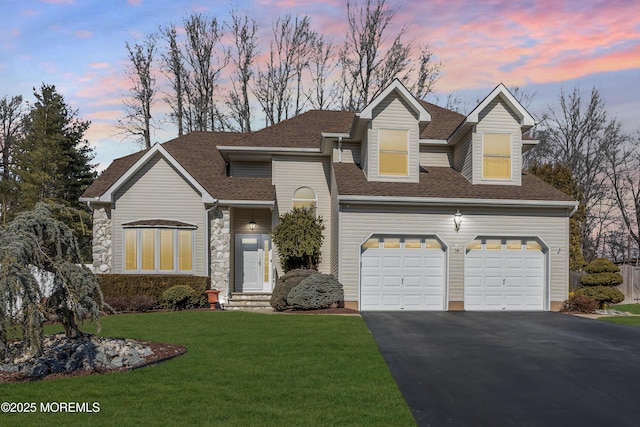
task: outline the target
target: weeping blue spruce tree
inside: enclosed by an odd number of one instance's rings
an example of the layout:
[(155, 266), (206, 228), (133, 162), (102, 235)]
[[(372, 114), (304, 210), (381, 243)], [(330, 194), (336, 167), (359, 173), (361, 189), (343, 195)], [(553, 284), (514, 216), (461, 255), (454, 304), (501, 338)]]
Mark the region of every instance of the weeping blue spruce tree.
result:
[[(95, 320), (99, 324), (99, 312), (102, 305), (102, 296), (97, 279), (87, 268), (82, 265), (77, 238), (70, 227), (52, 216), (53, 207), (39, 202), (33, 210), (21, 213), (11, 222), (0, 228), (0, 359), (4, 357), (10, 336), (9, 331), (20, 333), (31, 352), (36, 356), (40, 353), (42, 341), (44, 336), (43, 325), (46, 320), (58, 322), (63, 325), (66, 336), (73, 338), (81, 334), (79, 323), (84, 319)], [(52, 280), (46, 299), (36, 276), (44, 272), (50, 273)]]

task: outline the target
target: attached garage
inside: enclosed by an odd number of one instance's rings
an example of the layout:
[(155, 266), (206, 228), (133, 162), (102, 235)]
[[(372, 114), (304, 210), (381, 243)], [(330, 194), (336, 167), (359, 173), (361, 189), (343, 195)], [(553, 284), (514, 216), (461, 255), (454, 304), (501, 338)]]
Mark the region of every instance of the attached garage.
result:
[(465, 256), (464, 281), (464, 310), (507, 311), (539, 311), (547, 309), (546, 302), (546, 250), (537, 238), (479, 238), (467, 245)]
[(428, 310), (445, 310), (446, 288), (446, 251), (441, 241), (434, 236), (374, 236), (365, 241), (361, 248), (360, 301), (360, 311), (390, 310), (405, 310), (409, 311)]

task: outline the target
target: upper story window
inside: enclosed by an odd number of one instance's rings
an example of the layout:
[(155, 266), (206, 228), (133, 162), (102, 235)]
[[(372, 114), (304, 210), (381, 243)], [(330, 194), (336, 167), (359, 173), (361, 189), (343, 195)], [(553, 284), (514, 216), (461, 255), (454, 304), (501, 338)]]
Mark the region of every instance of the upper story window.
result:
[(378, 129), (378, 157), (379, 161), (378, 165), (379, 171), (379, 175), (384, 176), (408, 176), (408, 139), (409, 134), (408, 130), (400, 130)]
[(482, 175), (483, 179), (511, 179), (511, 151), (512, 147), (511, 138), (511, 134), (506, 134), (484, 133), (482, 143)]
[(316, 211), (317, 198), (315, 192), (311, 188), (307, 187), (300, 187), (294, 192), (292, 202), (292, 208), (301, 208), (309, 210), (315, 215)]
[(125, 271), (131, 272), (154, 273), (192, 273), (194, 269), (194, 236), (195, 228), (180, 228), (133, 227), (124, 229), (124, 257)]

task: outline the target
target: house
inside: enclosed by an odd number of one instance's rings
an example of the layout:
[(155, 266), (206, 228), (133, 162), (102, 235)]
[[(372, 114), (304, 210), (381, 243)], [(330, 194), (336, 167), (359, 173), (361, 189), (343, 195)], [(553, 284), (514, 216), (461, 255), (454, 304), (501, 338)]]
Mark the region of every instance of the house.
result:
[(195, 132), (114, 161), (82, 196), (94, 212), (94, 268), (99, 273), (189, 274), (211, 276), (212, 284), (226, 299), (252, 293), (269, 293), (282, 270), (270, 234), (280, 215), (296, 206), (309, 208), (324, 218), (325, 231), (320, 272), (334, 274), (344, 286), (346, 307), (364, 310), (557, 310), (568, 294), (569, 219), (578, 204), (568, 196), (522, 169), (522, 153), (538, 143), (522, 134), (534, 125), (534, 119), (501, 83), (467, 116), (415, 99), (397, 79), (360, 112), (312, 111), (252, 133)]

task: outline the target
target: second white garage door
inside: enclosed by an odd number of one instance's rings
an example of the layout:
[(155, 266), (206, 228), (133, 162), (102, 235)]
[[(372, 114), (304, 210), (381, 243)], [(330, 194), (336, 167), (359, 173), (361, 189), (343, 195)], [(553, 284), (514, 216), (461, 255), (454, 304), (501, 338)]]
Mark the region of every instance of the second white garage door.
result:
[(361, 310), (405, 310), (409, 311), (426, 310), (444, 310), (445, 288), (445, 252), (442, 244), (437, 239), (430, 237), (392, 237), (383, 236), (371, 238), (363, 244), (361, 259)]
[(491, 310), (498, 311), (505, 310), (524, 311), (545, 310), (545, 255), (542, 247), (536, 239), (494, 239), (488, 238), (475, 240), (467, 246), (465, 258), (464, 301), (465, 310)]

